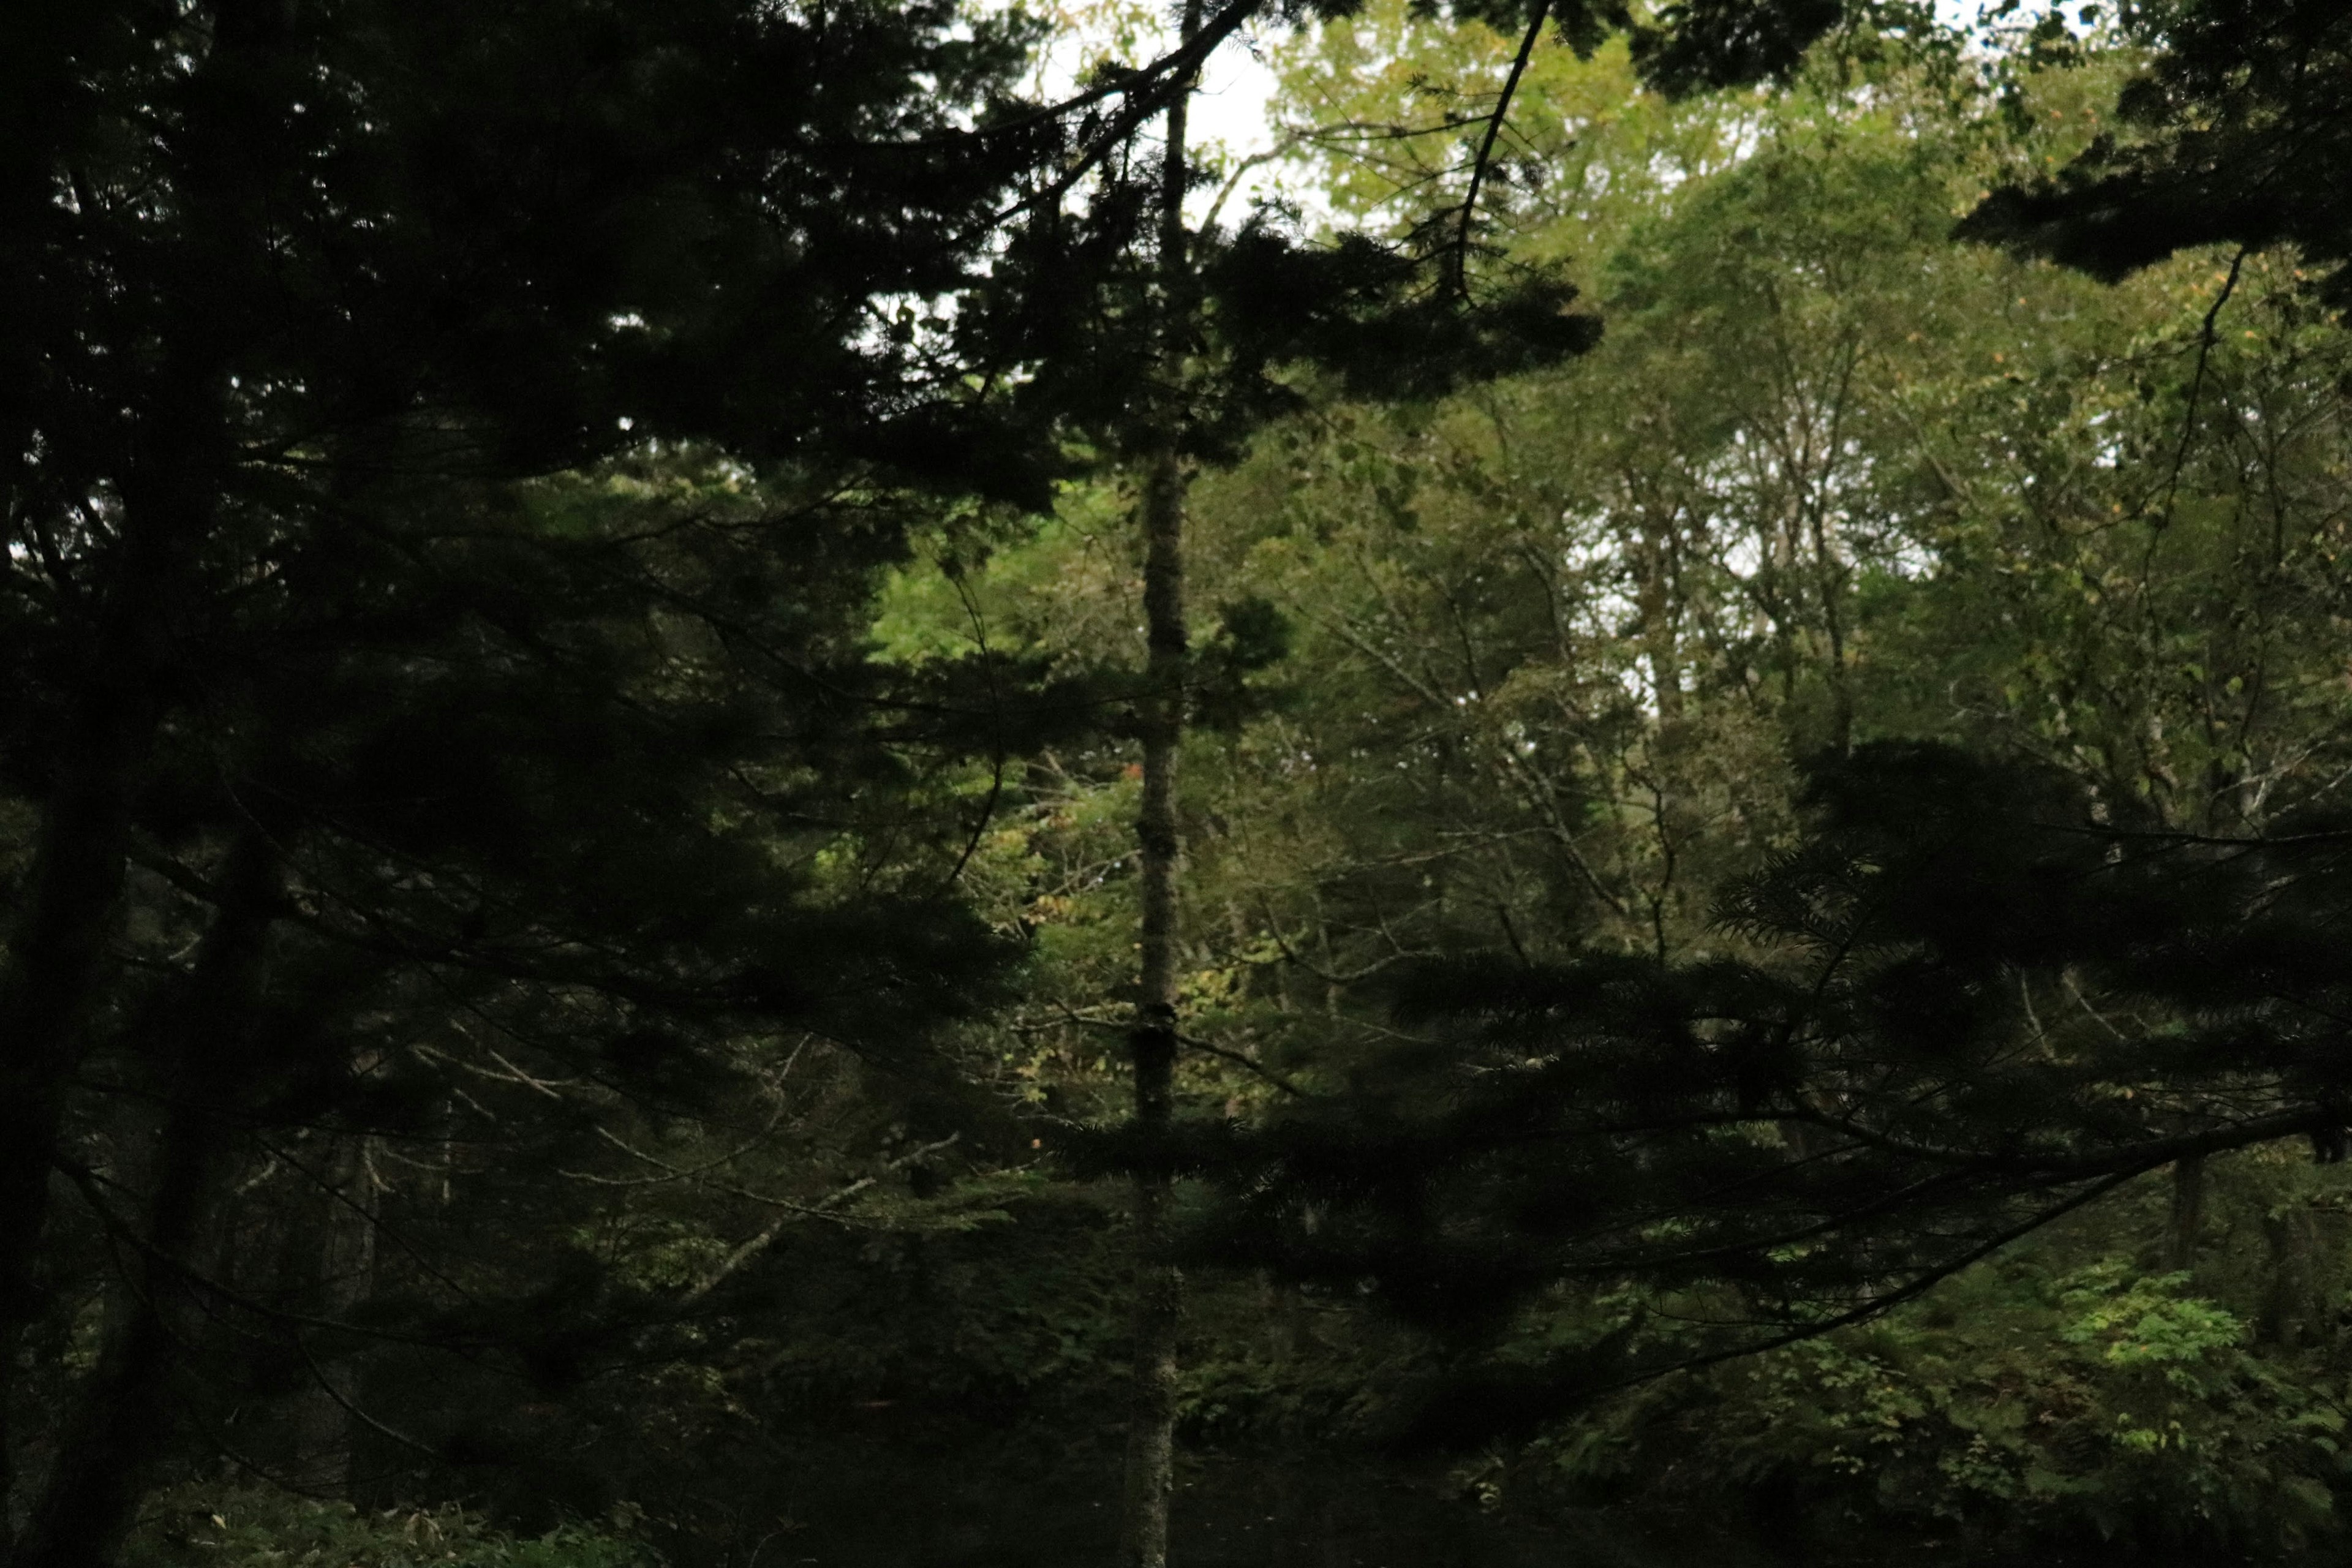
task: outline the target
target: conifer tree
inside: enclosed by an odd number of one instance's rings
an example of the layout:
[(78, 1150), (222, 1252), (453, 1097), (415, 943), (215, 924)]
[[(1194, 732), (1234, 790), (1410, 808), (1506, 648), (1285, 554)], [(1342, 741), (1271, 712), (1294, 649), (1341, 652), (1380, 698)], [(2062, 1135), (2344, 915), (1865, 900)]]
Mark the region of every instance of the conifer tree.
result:
[(2290, 244), (2326, 273), (2322, 289), (2338, 305), (2352, 292), (2352, 211), (2344, 193), (2352, 151), (2352, 16), (2326, 0), (2181, 0), (2176, 4), (2133, 4), (2121, 8), (2125, 31), (2155, 52), (2147, 68), (2127, 86), (2119, 107), (2126, 132), (2104, 136), (2050, 180), (1994, 192), (1965, 222), (1963, 233), (2042, 255), (2113, 280), (2189, 247), (2228, 243), (2253, 251)]
[(959, 117), (998, 115), (1023, 47), (1016, 21), (961, 23), (951, 8), (523, 4), (489, 17), (471, 5), (126, 3), (11, 6), (0, 27), (10, 132), (0, 184), (0, 266), (16, 303), (0, 337), (0, 491), (10, 541), (0, 628), (15, 673), (0, 723), (16, 879), (0, 991), (0, 1301), (12, 1380), (26, 1331), (77, 1307), (75, 1264), (111, 1251), (125, 1261), (97, 1361), (46, 1428), (9, 1434), (21, 1568), (106, 1563), (183, 1411), (181, 1350), (224, 1311), (289, 1331), (293, 1320), (228, 1290), (214, 1246), (226, 1184), (279, 1133), (412, 1134), (473, 1074), (521, 1087), (581, 1077), (659, 1102), (717, 1046), (793, 1027), (903, 1052), (929, 1022), (972, 1005), (1002, 954), (939, 879), (854, 865), (833, 844), (908, 790), (911, 745), (959, 707), (953, 692), (886, 694), (860, 644), (862, 599), (935, 479), (981, 493), (1037, 487), (1021, 437), (986, 431), (949, 342), (923, 309), (977, 283), (995, 222), (1045, 144), (1027, 126), (974, 135)]
[[(1138, 824), (1139, 922), (1136, 1023), (1131, 1037), (1135, 1131), (1146, 1138), (1165, 1137), (1173, 1122), (1181, 931), (1178, 775), (1187, 710), (1189, 646), (1184, 589), (1184, 529), (1189, 478), (1181, 438), (1186, 353), (1199, 330), (1183, 204), (1189, 190), (1188, 83), (1164, 113), (1157, 215), (1159, 407), (1149, 416), (1154, 429), (1139, 457), (1139, 521), (1143, 534), (1147, 689), (1138, 716), (1142, 774)], [(1182, 1281), (1168, 1254), (1170, 1183), (1162, 1173), (1145, 1172), (1134, 1183), (1139, 1272), (1134, 1317), (1133, 1380), (1121, 1503), (1119, 1568), (1166, 1568), (1171, 1496)], [(1191, 43), (1201, 25), (1199, 0), (1188, 0), (1179, 29), (1179, 44)]]

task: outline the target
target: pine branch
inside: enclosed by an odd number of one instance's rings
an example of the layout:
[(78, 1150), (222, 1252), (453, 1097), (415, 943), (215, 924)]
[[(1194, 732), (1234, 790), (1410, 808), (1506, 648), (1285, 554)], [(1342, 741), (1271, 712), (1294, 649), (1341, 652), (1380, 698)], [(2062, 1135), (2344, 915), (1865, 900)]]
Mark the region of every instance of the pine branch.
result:
[(1487, 120), (1486, 132), (1472, 167), (1453, 254), (1452, 281), (1456, 290), (1466, 299), (1468, 293), (1468, 261), (1473, 240), (1475, 216), (1481, 190), (1489, 170), (1493, 154), (1516, 92), (1549, 16), (1551, 0), (1537, 0), (1529, 25), (1518, 47), (1495, 109)]

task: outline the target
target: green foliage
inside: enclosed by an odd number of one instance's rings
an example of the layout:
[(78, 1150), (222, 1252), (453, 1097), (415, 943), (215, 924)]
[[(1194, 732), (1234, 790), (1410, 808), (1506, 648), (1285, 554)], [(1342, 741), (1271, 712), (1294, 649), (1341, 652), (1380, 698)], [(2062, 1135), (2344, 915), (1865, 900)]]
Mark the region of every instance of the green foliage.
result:
[(1864, 1518), (1966, 1527), (1983, 1538), (2067, 1537), (2281, 1552), (2336, 1539), (2344, 1527), (2336, 1499), (2352, 1479), (2342, 1448), (2346, 1415), (2336, 1379), (2323, 1384), (2256, 1352), (2243, 1321), (2190, 1291), (2183, 1276), (2149, 1276), (2112, 1257), (2062, 1270), (2029, 1258), (1979, 1270), (1947, 1287), (1929, 1301), (1876, 1324), (1645, 1390), (1590, 1426), (1541, 1440), (1534, 1449), (1571, 1482), (1618, 1489), (1647, 1481), (1696, 1491), (1725, 1483), (1796, 1496), (1821, 1521)]
[[(504, 1346), (497, 1367), (320, 1332), (257, 1352), (237, 1410), (264, 1459), (299, 1453), (293, 1387), (327, 1361), (392, 1426), (493, 1464), (411, 1489), (490, 1498), (495, 1518), (599, 1517), (614, 1496), (652, 1508), (678, 1562), (775, 1560), (803, 1528), (831, 1560), (979, 1560), (916, 1517), (1081, 1508), (1117, 1443), (1127, 1347), (1124, 1214), (1055, 1156), (1119, 1116), (1136, 917), (1130, 743), (1143, 661), (1133, 488), (1114, 472), (1064, 485), (1048, 516), (887, 487), (868, 458), (1034, 499), (1037, 452), (918, 416), (966, 392), (947, 317), (902, 300), (955, 288), (974, 249), (854, 310), (730, 344), (779, 287), (611, 301), (583, 316), (593, 341), (726, 372), (574, 387), (586, 412), (540, 447), (617, 458), (425, 506), (364, 451), (347, 489), (268, 501), (299, 474), (242, 486), (285, 559), (377, 605), (365, 639), (226, 556), (208, 691), (256, 693), (216, 732), (170, 731), (173, 791), (227, 766), (268, 786), (152, 824), (190, 877), (252, 797), (338, 807), (282, 831), (335, 892), (398, 920), (403, 985), (375, 944), (346, 1030), (370, 1064), (431, 1049), (414, 1140), (364, 1156), (289, 1111), (283, 1158), (240, 1167), (238, 1284), (312, 1318), (352, 1304), (278, 1266), (329, 1230), (296, 1194), (312, 1163), (367, 1193), (402, 1246), (382, 1248), (353, 1296), (373, 1324)], [(1656, 1004), (1655, 973), (1775, 958), (1770, 922), (1712, 917), (1800, 838), (1800, 758), (1891, 736), (2025, 755), (2121, 817), (2194, 833), (2259, 829), (2326, 798), (2352, 763), (2343, 325), (2283, 252), (2187, 256), (2116, 288), (1948, 241), (1986, 190), (2053, 169), (2112, 125), (2131, 58), (2102, 37), (1977, 62), (1887, 5), (1799, 59), (1832, 7), (1710, 4), (1670, 8), (1741, 69), (1788, 72), (1788, 89), (1679, 99), (1647, 89), (1634, 49), (1543, 43), (1480, 199), (1509, 262), (1574, 279), (1607, 338), (1581, 360), (1443, 396), (1430, 354), (1452, 311), (1384, 312), (1396, 259), (1360, 245), (1314, 256), (1267, 229), (1202, 243), (1223, 271), (1218, 342), (1194, 370), (1232, 384), (1193, 433), (1179, 1098), (1203, 1142), (1250, 1128), (1303, 1092), (1406, 1083), (1401, 1123), (1546, 1066), (1549, 1046), (1399, 1061), (1398, 977), (1484, 951), (1488, 1004), (1573, 954), (1611, 997), (1574, 999), (1590, 1035)], [(1526, 1479), (1716, 1511), (1728, 1494), (1791, 1494), (1833, 1529), (1865, 1520), (1984, 1540), (2312, 1545), (2336, 1535), (2343, 1194), (2295, 1152), (2221, 1170), (2192, 1280), (2165, 1275), (2147, 1182), (2126, 1185), (2063, 1257), (2009, 1259), (1869, 1326), (1623, 1397), (1463, 1468), (1455, 1489), (1497, 1510), (1553, 1498)], [(1948, 1041), (1943, 1021), (2025, 1022), (1895, 1130), (1926, 1139), (1964, 1124), (1952, 1107), (2049, 1117), (2052, 1093), (2114, 1034), (2112, 1001), (2078, 969), (1810, 999), (1822, 1022), (1788, 1051), (1715, 1012), (1672, 1042), (1626, 1030), (1626, 1104), (1678, 1073), (1729, 1115), (1786, 1089), (1791, 1062), (1828, 1039), (1904, 1047), (1855, 1065), (1834, 1091), (1780, 1103), (1805, 1137)], [(1309, 1285), (1195, 1272), (1179, 1409), (1188, 1444), (1269, 1457), (1386, 1432), (1451, 1363), (1375, 1310), (1349, 1198), (1294, 1217), (1342, 1256)], [(1402, 237), (1455, 197), (1522, 14), (1431, 26), (1425, 6), (1379, 0), (1282, 40), (1281, 115), (1336, 215)], [(1483, 1205), (1494, 1166), (1411, 1216), (1471, 1258), (1497, 1235), (1520, 1270), (1451, 1283), (1460, 1317), (1499, 1328), (1505, 1396), (1628, 1323), (1621, 1350), (1693, 1349), (1667, 1315), (1724, 1307), (1725, 1281), (1663, 1294), (1612, 1274), (1697, 1235), (1668, 1214), (1568, 1283), (1529, 1278), (1585, 1202), (1664, 1203), (1683, 1189), (1566, 1142), (1509, 1155), (1521, 1177), (1550, 1159), (1561, 1205)], [(171, 1493), (134, 1542), (133, 1568), (618, 1568), (642, 1549), (588, 1529), (503, 1534), (480, 1514), (354, 1511), (260, 1493)], [(1066, 342), (1034, 383), (1151, 436), (1154, 269), (1134, 268), (1108, 293), (1072, 288)], [(2096, 1079), (2085, 1123), (2145, 1131), (2243, 1106), (2272, 1081)], [(1816, 1237), (1748, 1252), (1830, 1299), (1895, 1269), (1903, 1237), (1840, 1256)], [(141, 884), (124, 950), (149, 971), (198, 934), (194, 900)], [(318, 861), (362, 809), (444, 835), (416, 877), (358, 849)], [(104, 1301), (60, 1296), (38, 1400), (97, 1363)], [(1799, 1136), (1706, 1128), (1702, 1173), (1778, 1181)], [(814, 420), (736, 395), (777, 365), (818, 363), (844, 397)], [(937, 111), (1009, 65), (1018, 24), (950, 49)], [(361, 501), (414, 560), (367, 564), (320, 520)], [(1586, 324), (1538, 289), (1527, 341), (1580, 345)], [(1304, 307), (1353, 270), (1368, 302), (1304, 332)], [(0, 800), (0, 867), (12, 879), (38, 813)], [(697, 245), (692, 226), (627, 216), (651, 256)], [(667, 437), (711, 434), (790, 454), (748, 465)], [(1350, 358), (1412, 401), (1348, 401)], [(259, 433), (311, 426), (257, 405), (236, 415)], [(859, 88), (887, 127), (896, 65)], [(1076, 253), (1003, 252), (1004, 279)], [(297, 961), (326, 941), (316, 920), (282, 945)]]
[(565, 1525), (528, 1539), (495, 1528), (481, 1516), (454, 1505), (370, 1510), (252, 1487), (182, 1486), (152, 1498), (122, 1558), (122, 1568), (648, 1568), (657, 1560), (647, 1548), (609, 1531), (582, 1525)]
[(2347, 65), (2352, 65), (2352, 20), (2330, 0), (2168, 0), (2121, 7), (2122, 24), (2152, 49), (2145, 69), (2126, 86), (2119, 106), (2127, 133), (2100, 141), (2053, 174), (1991, 194), (1969, 217), (1967, 230), (2114, 279), (2189, 247), (2229, 242), (2247, 251), (2291, 246), (2326, 274), (2320, 291), (2335, 305), (2352, 302), (2352, 212), (2344, 201), (2344, 174), (2352, 148), (2345, 132)]

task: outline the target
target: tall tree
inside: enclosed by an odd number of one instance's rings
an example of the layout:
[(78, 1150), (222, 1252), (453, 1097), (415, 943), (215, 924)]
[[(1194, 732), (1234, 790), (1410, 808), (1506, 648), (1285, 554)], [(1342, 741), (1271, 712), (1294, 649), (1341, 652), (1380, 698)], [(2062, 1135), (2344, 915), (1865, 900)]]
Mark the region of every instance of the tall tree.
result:
[[(0, 977), (0, 1304), (10, 1345), (52, 1302), (63, 1190), (132, 1262), (71, 1417), (0, 1446), (48, 1458), (12, 1562), (104, 1563), (172, 1426), (171, 1364), (192, 1312), (221, 1304), (203, 1252), (221, 1183), (252, 1134), (323, 1121), (349, 1133), (405, 1127), (450, 1051), (531, 1081), (565, 1058), (625, 1081), (715, 1040), (801, 1023), (888, 1047), (982, 981), (991, 948), (939, 888), (828, 882), (819, 842), (901, 784), (856, 632), (864, 585), (899, 549), (888, 471), (1019, 479), (1006, 442), (982, 443), (923, 308), (976, 282), (995, 217), (1041, 149), (1030, 132), (967, 135), (960, 115), (993, 116), (1022, 53), (1017, 22), (961, 23), (951, 8), (520, 5), (489, 26), (474, 6), (222, 3), (22, 6), (4, 22), (13, 127), (0, 200), (0, 264), (22, 304), (0, 342), (8, 563), (0, 631), (18, 672), (0, 727), (0, 763), (27, 843)], [(625, 465), (581, 492), (532, 476), (703, 444), (684, 486)]]
[[(1142, 773), (1138, 830), (1139, 908), (1136, 1023), (1131, 1040), (1135, 1128), (1146, 1138), (1164, 1137), (1172, 1126), (1179, 1021), (1181, 832), (1177, 806), (1178, 773), (1188, 708), (1190, 643), (1185, 610), (1184, 530), (1189, 478), (1182, 437), (1185, 362), (1200, 328), (1183, 204), (1190, 189), (1188, 83), (1164, 113), (1158, 201), (1159, 319), (1157, 324), (1160, 405), (1148, 416), (1155, 429), (1139, 461), (1148, 689), (1139, 718)], [(1181, 1283), (1168, 1246), (1170, 1184), (1164, 1173), (1146, 1172), (1135, 1179), (1136, 1232), (1140, 1270), (1134, 1321), (1133, 1381), (1120, 1523), (1120, 1568), (1166, 1568), (1172, 1490)], [(1200, 0), (1187, 0), (1179, 26), (1179, 45), (1192, 41), (1202, 23)]]

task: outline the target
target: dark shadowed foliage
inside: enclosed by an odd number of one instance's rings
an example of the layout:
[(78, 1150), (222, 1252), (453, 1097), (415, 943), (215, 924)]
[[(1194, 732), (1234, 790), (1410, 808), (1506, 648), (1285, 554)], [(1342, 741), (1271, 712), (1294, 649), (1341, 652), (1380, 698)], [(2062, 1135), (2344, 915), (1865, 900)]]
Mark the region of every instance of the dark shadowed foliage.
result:
[(1430, 1418), (1454, 1436), (1541, 1419), (1598, 1387), (1868, 1318), (2137, 1175), (2186, 1158), (2292, 1137), (2340, 1159), (2352, 1087), (2338, 1020), (2352, 977), (2339, 934), (2352, 913), (2352, 837), (2332, 821), (2283, 825), (2263, 839), (2209, 839), (2117, 821), (2063, 777), (1919, 746), (1875, 745), (1815, 772), (1805, 840), (1723, 900), (1724, 956), (1675, 963), (1604, 954), (1557, 966), (1499, 957), (1431, 963), (1401, 984), (1395, 1013), (1422, 1042), (1392, 1050), (1344, 1097), (1286, 1108), (1265, 1130), (1186, 1144), (1176, 1157), (1212, 1176), (1228, 1197), (1199, 1244), (1205, 1255), (1329, 1283), (1369, 1283), (1412, 1318), (1475, 1341), (1552, 1287), (1644, 1287), (1704, 1331), (1648, 1337), (1640, 1312), (1583, 1352), (1441, 1403)]

